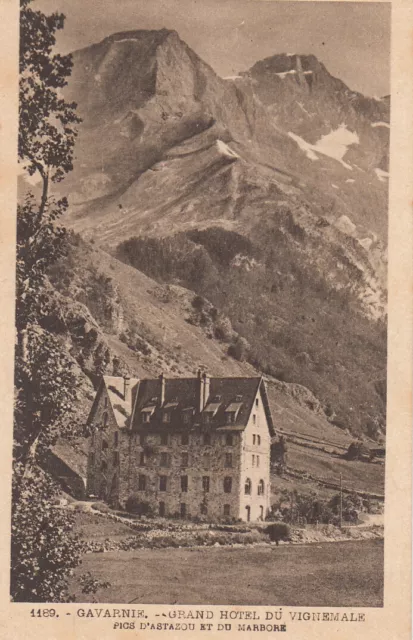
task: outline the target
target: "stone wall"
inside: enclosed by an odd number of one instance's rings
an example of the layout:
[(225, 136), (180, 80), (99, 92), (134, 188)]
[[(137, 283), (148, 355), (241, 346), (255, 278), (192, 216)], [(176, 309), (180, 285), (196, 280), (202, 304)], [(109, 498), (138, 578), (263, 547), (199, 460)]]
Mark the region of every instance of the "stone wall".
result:
[(114, 504), (118, 503), (119, 459), (118, 455), (120, 443), (123, 434), (118, 427), (105, 389), (99, 399), (91, 425), (92, 434), (90, 438), (90, 445), (88, 461), (87, 482), (87, 493)]
[[(242, 435), (242, 453), (240, 487), (240, 519), (255, 521), (266, 517), (270, 504), (270, 452), (271, 440), (261, 395), (260, 391), (254, 401), (254, 406), (248, 423)], [(251, 482), (251, 494), (245, 494), (245, 485), (248, 478)], [(264, 483), (264, 494), (258, 495), (258, 489), (261, 479)]]
[[(160, 503), (164, 503), (165, 515), (181, 514), (184, 503), (186, 517), (205, 515), (214, 518), (221, 518), (225, 515), (239, 518), (239, 483), (241, 459), (241, 434), (237, 433), (233, 434), (233, 446), (226, 445), (226, 433), (211, 433), (211, 445), (204, 444), (203, 434), (198, 431), (191, 431), (188, 445), (182, 444), (182, 434), (175, 432), (167, 434), (169, 444), (161, 444), (161, 433), (148, 433), (143, 444), (139, 433), (123, 434), (120, 451), (121, 474), (119, 499), (123, 505), (131, 494), (135, 494), (151, 504), (156, 514), (160, 511)], [(231, 494), (224, 491), (224, 480), (227, 476), (232, 480)], [(166, 476), (166, 491), (160, 490), (160, 476)], [(186, 491), (182, 491), (181, 478), (187, 476), (188, 487)], [(183, 466), (183, 454), (188, 454), (187, 466)], [(140, 483), (139, 476), (145, 476), (145, 489)], [(231, 455), (232, 466), (228, 467), (227, 453)], [(204, 482), (210, 483), (207, 491)], [(143, 465), (141, 457), (143, 454), (145, 458)], [(202, 480), (209, 477), (209, 481)]]

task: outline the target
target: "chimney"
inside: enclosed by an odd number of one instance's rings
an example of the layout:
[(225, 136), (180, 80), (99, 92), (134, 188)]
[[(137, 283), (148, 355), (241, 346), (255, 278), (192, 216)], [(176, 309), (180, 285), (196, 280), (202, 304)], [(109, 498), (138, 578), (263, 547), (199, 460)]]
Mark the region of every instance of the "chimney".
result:
[(165, 401), (165, 378), (163, 373), (161, 373), (159, 377), (160, 383), (160, 403), (161, 407), (162, 407)]
[(204, 371), (203, 378), (203, 384), (204, 388), (203, 393), (203, 409), (206, 405), (210, 394), (210, 376), (206, 373)]
[(131, 402), (131, 388), (130, 377), (127, 373), (124, 376), (124, 400), (127, 402)]
[(199, 368), (197, 372), (197, 377), (196, 381), (197, 383), (196, 387), (197, 391), (197, 406), (198, 412), (202, 412), (202, 411), (204, 407), (204, 382), (201, 371)]

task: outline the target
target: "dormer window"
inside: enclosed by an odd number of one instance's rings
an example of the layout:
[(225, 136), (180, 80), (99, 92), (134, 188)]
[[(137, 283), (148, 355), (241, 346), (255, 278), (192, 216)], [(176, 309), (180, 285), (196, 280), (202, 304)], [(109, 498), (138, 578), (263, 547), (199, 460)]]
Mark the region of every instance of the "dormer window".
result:
[(151, 405), (153, 406), (144, 407), (141, 411), (142, 421), (144, 423), (149, 423), (151, 420), (152, 415), (153, 415), (155, 410), (155, 406)]
[(228, 405), (225, 411), (226, 420), (226, 424), (235, 424), (240, 410), (242, 406), (242, 401), (241, 403), (242, 396), (237, 395), (234, 400)]
[(164, 411), (162, 415), (162, 422), (165, 423), (170, 423), (171, 421), (171, 413), (168, 411)]
[(192, 420), (194, 414), (194, 410), (192, 407), (190, 408), (183, 409), (182, 414), (183, 423), (186, 424), (190, 424)]

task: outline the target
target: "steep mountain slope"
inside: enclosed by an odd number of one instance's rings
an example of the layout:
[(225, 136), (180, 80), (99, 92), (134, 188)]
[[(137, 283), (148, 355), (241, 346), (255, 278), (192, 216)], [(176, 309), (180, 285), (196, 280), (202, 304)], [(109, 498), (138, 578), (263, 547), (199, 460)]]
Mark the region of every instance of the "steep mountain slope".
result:
[[(75, 236), (71, 236), (68, 246), (68, 255), (51, 268), (49, 275), (51, 289), (56, 301), (56, 314), (50, 313), (47, 329), (61, 337), (77, 368), (81, 383), (78, 410), (78, 415), (83, 422), (90, 408), (94, 387), (103, 373), (120, 375), (126, 371), (139, 377), (156, 377), (161, 371), (170, 376), (195, 375), (199, 367), (222, 376), (236, 376), (257, 375), (257, 370), (245, 361), (228, 356), (228, 345), (237, 335), (227, 317), (218, 309), (189, 290), (175, 285), (161, 285), (134, 268), (126, 265), (106, 253)], [(268, 375), (270, 394), (273, 410), (279, 415), (278, 428), (293, 431), (297, 422), (306, 424), (304, 432), (316, 438), (326, 438), (339, 445), (349, 444), (350, 436), (329, 421), (317, 399), (306, 389), (295, 384), (283, 383)]]
[[(76, 152), (77, 162), (69, 185), (73, 204), (77, 203), (76, 229), (88, 229), (100, 223), (102, 229), (109, 226), (122, 236), (125, 213), (136, 232), (148, 217), (162, 225), (166, 222), (154, 210), (147, 192), (155, 188), (166, 207), (179, 215), (182, 185), (175, 184), (176, 172), (182, 177), (187, 197), (197, 201), (200, 185), (200, 171), (223, 181), (220, 193), (212, 198), (208, 183), (200, 187), (204, 205), (199, 215), (207, 224), (213, 214), (232, 220), (234, 211), (224, 205), (232, 196), (236, 183), (249, 192), (251, 176), (268, 190), (275, 187), (306, 201), (311, 189), (311, 203), (316, 211), (329, 213), (335, 221), (345, 214), (355, 223), (386, 238), (386, 182), (388, 138), (388, 104), (357, 95), (330, 74), (313, 56), (277, 56), (257, 64), (247, 73), (234, 80), (222, 80), (173, 32), (164, 29), (160, 31), (138, 31), (116, 34), (95, 45), (74, 54), (75, 66), (68, 97), (77, 100), (84, 121)], [(236, 158), (243, 169), (227, 168)], [(166, 174), (153, 180), (150, 169)], [(268, 206), (278, 201), (270, 196)], [(179, 227), (177, 220), (171, 220), (174, 228)]]
[[(78, 372), (79, 384), (78, 419), (83, 425), (90, 409), (99, 377), (102, 373), (120, 375), (127, 371), (136, 376), (155, 377), (162, 371), (168, 376), (193, 376), (199, 367), (223, 376), (256, 376), (257, 368), (228, 355), (229, 340), (235, 340), (237, 335), (227, 317), (207, 300), (180, 286), (162, 285), (76, 236), (71, 236), (67, 255), (49, 273), (50, 285), (57, 304), (49, 319), (48, 330), (60, 337)], [(337, 458), (348, 446), (354, 437), (334, 424), (334, 415), (324, 411), (321, 403), (308, 389), (298, 384), (283, 382), (267, 374), (270, 404), (278, 434), (285, 432), (289, 443), (288, 465), (292, 473), (304, 474), (311, 462), (311, 474), (329, 482), (336, 479), (335, 468), (339, 465), (348, 488), (382, 494), (383, 466), (370, 464), (367, 470), (362, 462), (346, 462)], [(60, 441), (55, 448), (52, 468), (67, 487), (72, 485), (59, 459), (83, 478), (86, 467), (87, 439), (75, 438), (70, 441)], [(302, 484), (305, 491), (318, 486), (314, 480), (295, 478), (294, 487)]]
[[(238, 334), (249, 341), (246, 358), (255, 366), (290, 383), (297, 382), (307, 387), (342, 428), (381, 436), (385, 422), (385, 400), (383, 391), (386, 363), (386, 246), (389, 101), (366, 98), (351, 91), (312, 56), (278, 55), (257, 63), (249, 71), (231, 79), (221, 79), (181, 40), (174, 30), (119, 33), (74, 54), (75, 66), (67, 96), (77, 101), (83, 122), (76, 150), (75, 169), (62, 186), (72, 196), (66, 224), (167, 287), (172, 298), (181, 287), (195, 291), (227, 316)], [(175, 345), (170, 350), (177, 372), (183, 371), (186, 352), (195, 369), (202, 357), (197, 343), (191, 341), (185, 351)], [(129, 359), (131, 351), (118, 338), (106, 337), (106, 343)], [(143, 306), (133, 310), (131, 318), (154, 303), (139, 287)], [(212, 374), (220, 375), (219, 357), (206, 364)], [(87, 295), (102, 284), (94, 275)], [(158, 318), (155, 312), (148, 324), (153, 331)], [(155, 359), (151, 364), (158, 371), (164, 359)], [(213, 336), (216, 329), (207, 321)]]

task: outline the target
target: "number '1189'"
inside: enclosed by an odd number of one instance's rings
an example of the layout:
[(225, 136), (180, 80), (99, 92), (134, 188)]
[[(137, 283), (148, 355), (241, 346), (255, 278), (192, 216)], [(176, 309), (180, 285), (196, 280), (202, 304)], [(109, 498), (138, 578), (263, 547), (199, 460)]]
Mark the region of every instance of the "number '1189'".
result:
[(56, 617), (56, 610), (52, 608), (50, 609), (32, 609), (30, 613), (32, 617)]

